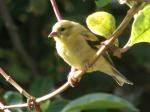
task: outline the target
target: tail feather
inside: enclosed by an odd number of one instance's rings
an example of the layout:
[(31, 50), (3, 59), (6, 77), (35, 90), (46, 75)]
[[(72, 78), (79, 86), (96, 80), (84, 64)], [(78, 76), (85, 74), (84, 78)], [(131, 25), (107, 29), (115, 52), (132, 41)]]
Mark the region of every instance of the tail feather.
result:
[(125, 82), (126, 83), (132, 85), (133, 85), (133, 82), (129, 81), (126, 77), (121, 74), (118, 70), (113, 67), (112, 66), (114, 73), (115, 74), (111, 77), (121, 86), (123, 86)]

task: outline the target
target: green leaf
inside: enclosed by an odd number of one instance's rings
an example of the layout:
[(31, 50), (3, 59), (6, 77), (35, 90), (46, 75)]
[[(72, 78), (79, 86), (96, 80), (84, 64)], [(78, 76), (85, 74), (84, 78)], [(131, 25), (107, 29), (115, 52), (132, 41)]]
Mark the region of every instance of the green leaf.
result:
[(62, 101), (58, 101), (52, 102), (48, 109), (48, 112), (60, 112), (62, 109), (63, 108), (68, 104), (68, 101), (64, 100), (60, 100)]
[(87, 17), (86, 22), (89, 29), (94, 33), (98, 35), (100, 35), (106, 38), (107, 38), (114, 32), (116, 28), (115, 23), (115, 19), (110, 13), (104, 12), (96, 12), (92, 14)]
[(135, 17), (132, 27), (131, 35), (129, 40), (130, 44), (129, 42), (129, 47), (133, 46), (135, 44), (142, 42), (146, 42), (150, 43), (150, 4), (146, 6), (145, 7), (143, 10), (139, 11), (139, 12)]
[(54, 87), (54, 83), (53, 82), (52, 77), (48, 76), (43, 76), (45, 77), (39, 77), (34, 80), (31, 85), (30, 90), (32, 95), (38, 97), (50, 92), (53, 88)]
[(13, 104), (22, 103), (23, 102), (23, 98), (21, 94), (17, 92), (9, 91), (5, 93), (4, 97), (9, 104)]
[[(86, 20), (86, 23), (89, 29), (94, 33), (101, 36), (105, 37), (107, 39), (109, 38), (111, 34), (115, 31), (116, 27), (115, 23), (116, 24), (115, 18), (110, 13), (99, 11), (101, 12), (96, 12), (88, 16)], [(115, 45), (117, 46), (119, 45), (118, 38), (115, 42)]]
[(134, 106), (127, 101), (117, 96), (112, 95), (110, 94), (100, 93), (96, 93), (94, 94), (90, 94), (77, 99), (69, 103), (62, 111), (63, 112), (77, 112), (83, 110), (99, 109), (125, 109), (131, 111), (138, 111)]
[[(17, 92), (9, 91), (5, 93), (4, 97), (6, 100), (8, 104), (8, 105), (19, 104), (23, 103), (23, 98), (21, 94)], [(10, 111), (12, 112), (24, 112), (19, 108), (15, 108)]]
[(40, 106), (43, 112), (47, 112), (47, 111), (49, 107), (51, 102), (49, 101), (51, 100), (46, 100), (48, 101), (43, 102)]
[(95, 0), (96, 6), (99, 7), (103, 7), (110, 3), (111, 2), (113, 1), (111, 0)]

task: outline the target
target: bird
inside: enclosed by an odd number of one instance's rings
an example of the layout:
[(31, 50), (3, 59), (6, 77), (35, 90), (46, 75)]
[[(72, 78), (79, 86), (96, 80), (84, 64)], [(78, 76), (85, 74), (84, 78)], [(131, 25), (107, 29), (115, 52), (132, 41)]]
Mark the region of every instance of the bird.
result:
[[(93, 34), (92, 32), (82, 25), (80, 23), (69, 20), (64, 20), (64, 19), (55, 23), (52, 28), (52, 32), (48, 35), (49, 38), (53, 38), (56, 43), (56, 48), (57, 52), (62, 59), (69, 65), (71, 66), (71, 71), (68, 76), (68, 81), (70, 84), (70, 85), (74, 87), (74, 82), (81, 80), (74, 77), (74, 75), (75, 72), (85, 70), (88, 66), (90, 62), (92, 59), (96, 54), (97, 49), (100, 47), (101, 43), (99, 37)], [(98, 60), (95, 62), (93, 66), (88, 68), (86, 72), (89, 73), (96, 71), (99, 71), (109, 75), (110, 76), (121, 86), (122, 86), (126, 83), (127, 84), (133, 85), (134, 84), (130, 81), (115, 68), (107, 52), (104, 53), (104, 54), (100, 56)]]

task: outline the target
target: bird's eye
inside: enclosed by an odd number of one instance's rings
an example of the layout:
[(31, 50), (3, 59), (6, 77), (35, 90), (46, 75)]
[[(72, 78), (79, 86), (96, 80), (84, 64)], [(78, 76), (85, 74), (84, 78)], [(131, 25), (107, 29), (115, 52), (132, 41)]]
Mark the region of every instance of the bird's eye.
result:
[(65, 28), (63, 26), (60, 30), (61, 32), (65, 31)]

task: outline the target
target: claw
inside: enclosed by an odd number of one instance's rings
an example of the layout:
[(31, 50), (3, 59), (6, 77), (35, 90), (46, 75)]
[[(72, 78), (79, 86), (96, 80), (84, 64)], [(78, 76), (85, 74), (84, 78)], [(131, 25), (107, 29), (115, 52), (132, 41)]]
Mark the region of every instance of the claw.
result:
[(68, 81), (72, 88), (73, 86), (74, 88), (74, 85), (77, 81), (76, 77), (75, 79), (74, 76), (71, 74), (69, 74), (68, 77)]
[(71, 68), (71, 71), (68, 76), (68, 80), (69, 84), (73, 87), (75, 87), (75, 83), (80, 81), (81, 79), (81, 77), (77, 78), (76, 76), (75, 78), (75, 74), (76, 74), (81, 71), (78, 70), (73, 68)]

